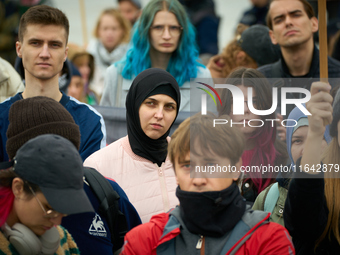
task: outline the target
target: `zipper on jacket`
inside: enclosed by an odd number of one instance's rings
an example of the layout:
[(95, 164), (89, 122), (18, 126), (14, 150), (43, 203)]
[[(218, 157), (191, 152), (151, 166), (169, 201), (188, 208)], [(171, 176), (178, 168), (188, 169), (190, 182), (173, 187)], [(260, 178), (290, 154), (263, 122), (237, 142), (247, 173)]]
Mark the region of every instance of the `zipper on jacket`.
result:
[(205, 253), (205, 237), (201, 235), (196, 245), (196, 249), (200, 250), (200, 255), (204, 255)]
[(202, 236), (201, 235), (196, 245), (196, 249), (201, 249), (202, 248), (203, 240), (204, 237)]
[(162, 167), (164, 163), (163, 163), (161, 167), (156, 166), (158, 167), (159, 182), (160, 180), (161, 193), (163, 201), (163, 207), (165, 212), (169, 211), (170, 209), (170, 203), (168, 198), (168, 194), (165, 180), (163, 168)]

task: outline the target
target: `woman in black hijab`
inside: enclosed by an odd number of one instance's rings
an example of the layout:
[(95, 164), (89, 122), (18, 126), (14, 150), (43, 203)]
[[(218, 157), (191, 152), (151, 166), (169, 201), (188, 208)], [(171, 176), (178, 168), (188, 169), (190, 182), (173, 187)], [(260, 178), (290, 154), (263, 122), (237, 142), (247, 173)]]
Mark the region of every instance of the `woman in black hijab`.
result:
[(150, 68), (140, 73), (134, 80), (126, 97), (127, 123), (128, 136), (120, 139), (106, 147), (98, 151), (85, 160), (84, 165), (93, 167), (107, 177), (112, 178), (120, 185), (127, 194), (131, 202), (137, 210), (141, 218), (143, 223), (148, 222), (152, 215), (167, 211), (179, 203), (175, 195), (176, 183), (175, 177), (172, 165), (167, 157), (167, 148), (170, 129), (176, 119), (180, 105), (180, 95), (178, 83), (171, 74), (161, 69), (155, 68)]

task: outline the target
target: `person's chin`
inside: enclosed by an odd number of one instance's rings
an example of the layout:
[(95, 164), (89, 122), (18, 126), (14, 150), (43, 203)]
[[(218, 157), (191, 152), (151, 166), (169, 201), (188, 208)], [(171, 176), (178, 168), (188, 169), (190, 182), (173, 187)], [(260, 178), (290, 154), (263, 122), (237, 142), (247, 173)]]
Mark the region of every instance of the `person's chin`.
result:
[(153, 130), (153, 131), (148, 133), (147, 136), (150, 138), (155, 140), (161, 137), (162, 136), (161, 132), (157, 131), (158, 130)]
[(43, 80), (47, 80), (52, 78), (56, 75), (51, 74), (51, 72), (39, 72), (34, 75), (34, 76), (39, 79)]
[(165, 53), (173, 53), (175, 51), (174, 47), (161, 47), (160, 50), (160, 52)]
[(38, 236), (40, 236), (44, 234), (46, 234), (44, 233), (48, 230), (42, 228), (39, 228), (35, 229), (31, 229), (34, 234)]

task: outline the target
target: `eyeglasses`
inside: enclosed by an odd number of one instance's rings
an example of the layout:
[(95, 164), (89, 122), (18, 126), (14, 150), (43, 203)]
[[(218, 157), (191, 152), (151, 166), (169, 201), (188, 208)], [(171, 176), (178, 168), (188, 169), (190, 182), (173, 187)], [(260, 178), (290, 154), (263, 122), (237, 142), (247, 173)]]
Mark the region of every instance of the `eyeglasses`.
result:
[(62, 214), (53, 210), (50, 210), (46, 211), (44, 207), (36, 195), (36, 194), (33, 190), (31, 186), (26, 182), (26, 183), (28, 186), (30, 190), (36, 199), (37, 201), (44, 213), (44, 217), (46, 218), (53, 219), (59, 217), (61, 214), (64, 218), (64, 216), (67, 216), (67, 214)]
[[(167, 26), (169, 32), (171, 36), (179, 36), (181, 33), (183, 29), (181, 26)], [(162, 25), (158, 25), (150, 27), (155, 34), (159, 36), (162, 35), (163, 35), (166, 26)]]

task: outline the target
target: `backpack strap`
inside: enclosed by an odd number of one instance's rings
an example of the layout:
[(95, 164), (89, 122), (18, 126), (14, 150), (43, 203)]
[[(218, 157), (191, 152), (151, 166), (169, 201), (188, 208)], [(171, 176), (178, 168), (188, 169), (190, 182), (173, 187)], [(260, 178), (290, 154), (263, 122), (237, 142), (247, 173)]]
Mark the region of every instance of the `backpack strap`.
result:
[(280, 195), (279, 191), (278, 182), (276, 182), (270, 187), (268, 192), (264, 199), (264, 211), (272, 213), (274, 209), (278, 199)]
[(84, 175), (90, 187), (98, 198), (100, 202), (99, 213), (105, 217), (109, 226), (111, 237), (111, 241), (113, 245), (113, 252), (114, 252), (121, 248), (124, 242), (124, 236), (128, 231), (127, 222), (124, 214), (119, 210), (118, 201), (120, 197), (110, 184), (108, 180), (101, 174), (96, 170), (92, 168), (88, 167), (84, 167)]
[(270, 189), (274, 183), (270, 184), (265, 190), (265, 191), (264, 195), (261, 201), (261, 209), (258, 209), (264, 211), (264, 204), (268, 193)]

